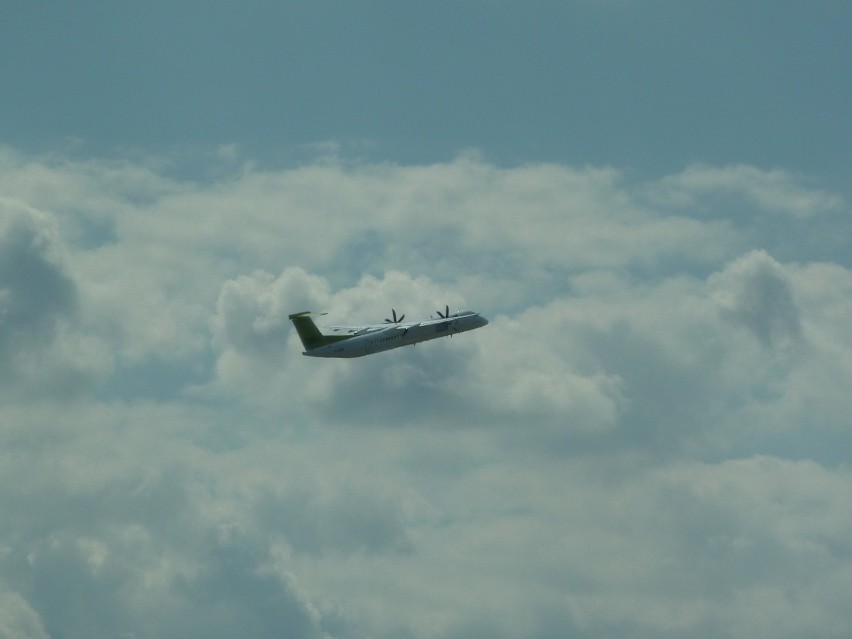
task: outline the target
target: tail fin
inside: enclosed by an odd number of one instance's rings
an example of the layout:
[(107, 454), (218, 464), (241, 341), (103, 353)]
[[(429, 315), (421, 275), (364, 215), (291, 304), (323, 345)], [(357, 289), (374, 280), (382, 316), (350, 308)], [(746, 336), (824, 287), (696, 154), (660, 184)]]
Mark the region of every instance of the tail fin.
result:
[(289, 315), (288, 318), (292, 321), (303, 344), (306, 350), (310, 350), (329, 343), (329, 340), (319, 331), (311, 317), (314, 313), (309, 312), (302, 312)]

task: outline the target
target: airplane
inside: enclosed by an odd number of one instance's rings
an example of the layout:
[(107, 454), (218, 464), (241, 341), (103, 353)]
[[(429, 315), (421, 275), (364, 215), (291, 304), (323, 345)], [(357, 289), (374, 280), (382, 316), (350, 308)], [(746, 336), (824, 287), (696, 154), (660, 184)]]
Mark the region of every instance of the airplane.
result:
[(392, 308), (392, 318), (385, 319), (385, 323), (359, 326), (330, 326), (327, 333), (320, 332), (312, 318), (326, 313), (301, 312), (289, 315), (305, 348), (303, 355), (314, 357), (337, 358), (354, 358), (372, 354), (441, 337), (449, 336), (485, 326), (489, 321), (475, 312), (464, 310), (451, 315), (447, 306), (443, 312), (437, 310), (439, 317), (427, 320), (403, 322), (404, 314), (397, 317), (396, 311)]

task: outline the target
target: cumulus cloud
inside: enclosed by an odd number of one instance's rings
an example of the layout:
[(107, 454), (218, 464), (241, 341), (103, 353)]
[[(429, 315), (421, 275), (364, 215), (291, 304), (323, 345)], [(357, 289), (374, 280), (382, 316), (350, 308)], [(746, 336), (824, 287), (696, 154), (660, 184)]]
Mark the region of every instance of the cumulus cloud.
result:
[[(345, 162), (335, 158), (291, 168), (235, 167), (236, 150), (225, 148), (196, 173), (216, 180), (182, 180), (165, 163), (31, 158), (1, 153), (0, 340), (4, 389), (0, 420), (0, 634), (31, 637), (166, 636), (428, 637), (495, 636), (847, 636), (852, 620), (841, 595), (851, 588), (848, 451), (852, 338), (852, 270), (807, 253), (839, 216), (821, 216), (821, 225), (792, 224), (845, 205), (794, 174), (749, 167), (699, 167), (646, 183), (614, 168), (539, 165), (498, 168), (473, 153), (431, 167)], [(446, 305), (480, 310), (492, 322), (480, 331), (352, 361), (306, 359), (286, 314), (307, 310), (329, 313), (319, 321), (336, 324), (380, 322), (393, 308), (411, 318), (427, 316)], [(805, 234), (802, 252), (793, 263), (779, 247)], [(770, 208), (793, 226), (751, 223)]]
[(277, 277), (262, 271), (225, 282), (222, 288), (217, 305), (217, 315), (213, 324), (214, 339), (220, 346), (263, 356), (267, 355), (280, 359), (284, 347), (283, 328), (287, 327), (288, 310), (295, 308), (311, 309), (326, 305), (329, 297), (328, 284), (321, 277), (308, 275), (303, 269), (291, 267)]
[(98, 339), (83, 332), (78, 325), (79, 298), (77, 285), (69, 270), (55, 222), (51, 216), (16, 201), (2, 199), (0, 203), (0, 360), (0, 376), (4, 383), (4, 390), (13, 389), (17, 392), (53, 392), (74, 394), (77, 389), (106, 372), (110, 366), (109, 357)]
[(791, 284), (782, 266), (764, 251), (753, 251), (729, 264), (722, 272), (713, 278), (720, 312), (726, 318), (747, 328), (766, 346), (794, 342), (801, 338), (801, 322), (798, 308), (793, 297)]
[[(265, 637), (285, 631), (295, 637), (322, 637), (325, 616), (341, 630), (347, 626), (340, 614), (319, 611), (274, 553), (272, 526), (264, 519), (274, 515), (287, 518), (288, 526), (310, 525), (311, 518), (292, 505), (282, 515), (279, 501), (255, 512), (260, 499), (245, 500), (238, 479), (248, 477), (259, 458), (254, 454), (235, 463), (244, 469), (226, 479), (218, 474), (225, 468), (199, 448), (172, 438), (167, 455), (158, 454), (149, 433), (159, 429), (161, 443), (167, 433), (196, 424), (199, 417), (153, 411), (149, 408), (124, 409), (118, 406), (68, 415), (67, 411), (0, 411), (3, 430), (2, 477), (17, 488), (0, 496), (5, 516), (0, 528), (5, 547), (0, 567), (9, 585), (4, 599), (7, 609), (19, 611), (5, 622), (44, 630), (44, 636), (234, 636)], [(370, 502), (358, 489), (350, 489), (347, 507)], [(262, 489), (267, 493), (282, 482), (266, 474)], [(336, 532), (335, 520), (319, 527), (323, 534)], [(373, 508), (371, 522), (386, 514)], [(51, 438), (63, 443), (50, 446)]]
[(838, 499), (850, 480), (846, 472), (835, 473), (813, 462), (791, 462), (762, 456), (713, 464), (680, 464), (652, 471), (609, 494), (610, 539), (591, 542), (590, 559), (579, 558), (578, 571), (585, 576), (584, 585), (566, 597), (573, 618), (585, 636), (602, 627), (614, 630), (628, 623), (637, 636), (673, 636), (681, 634), (796, 637), (814, 630), (815, 619), (838, 621), (840, 599), (831, 589), (843, 575), (849, 545), (841, 538), (850, 527), (850, 511)]
[(699, 206), (703, 199), (711, 200), (729, 196), (739, 196), (754, 204), (762, 211), (805, 219), (828, 213), (834, 213), (844, 209), (846, 203), (840, 195), (808, 186), (805, 180), (788, 171), (778, 169), (766, 171), (753, 166), (741, 165), (718, 167), (694, 165), (679, 174), (666, 177), (653, 186), (650, 192), (662, 201), (673, 203), (681, 207), (687, 206), (692, 207)]
[(76, 300), (75, 285), (63, 267), (58, 254), (60, 249), (55, 226), (46, 215), (13, 202), (3, 201), (0, 235), (0, 276), (3, 287), (3, 334), (6, 339), (11, 339), (13, 334), (52, 332), (58, 318), (73, 311)]

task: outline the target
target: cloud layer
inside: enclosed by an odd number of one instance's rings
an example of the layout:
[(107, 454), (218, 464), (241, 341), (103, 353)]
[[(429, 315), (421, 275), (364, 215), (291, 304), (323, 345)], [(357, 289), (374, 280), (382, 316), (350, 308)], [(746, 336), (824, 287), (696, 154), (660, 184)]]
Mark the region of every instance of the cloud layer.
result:
[[(26, 157), (9, 149), (0, 150), (0, 475), (0, 634), (12, 637), (477, 637), (752, 637), (849, 636), (852, 620), (842, 595), (852, 588), (848, 389), (852, 383), (852, 270), (818, 250), (844, 236), (846, 201), (792, 173), (749, 166), (689, 166), (678, 174), (641, 182), (614, 168), (541, 165), (501, 168), (472, 153), (429, 167), (353, 162), (327, 157), (288, 169), (258, 168), (233, 149), (199, 162), (211, 179), (182, 179), (159, 158), (132, 161)], [(480, 310), (492, 323), (474, 333), (352, 361), (306, 359), (285, 315), (300, 310), (327, 311), (329, 323), (379, 321), (394, 308), (410, 317), (428, 316), (446, 304)]]

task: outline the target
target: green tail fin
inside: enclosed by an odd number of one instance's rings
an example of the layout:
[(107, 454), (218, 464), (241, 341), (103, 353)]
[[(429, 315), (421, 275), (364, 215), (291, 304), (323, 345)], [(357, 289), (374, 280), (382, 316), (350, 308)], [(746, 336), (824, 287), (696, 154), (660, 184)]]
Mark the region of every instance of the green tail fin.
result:
[(316, 326), (311, 318), (314, 315), (324, 315), (325, 313), (318, 314), (307, 311), (289, 315), (288, 317), (293, 323), (306, 350), (310, 350), (330, 344), (350, 339), (352, 335), (328, 335), (322, 334)]
[(302, 312), (289, 315), (288, 317), (293, 323), (306, 350), (310, 350), (329, 343), (316, 326), (311, 317), (312, 313), (308, 312)]

